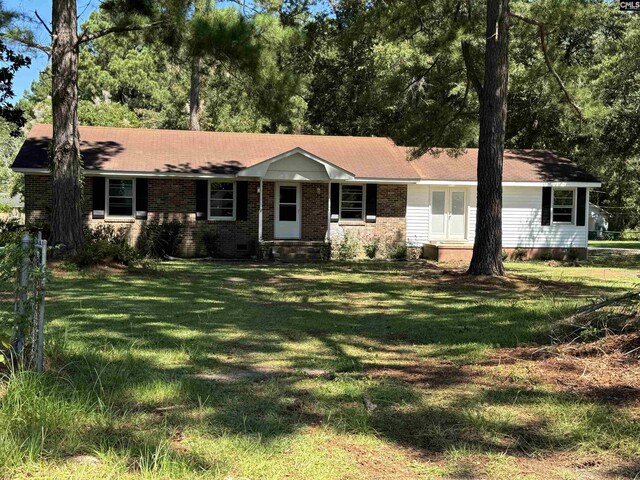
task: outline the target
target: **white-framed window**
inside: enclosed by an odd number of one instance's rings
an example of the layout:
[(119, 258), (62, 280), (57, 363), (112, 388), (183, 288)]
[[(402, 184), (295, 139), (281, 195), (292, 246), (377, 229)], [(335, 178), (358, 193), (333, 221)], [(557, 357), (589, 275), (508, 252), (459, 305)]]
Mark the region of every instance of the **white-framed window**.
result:
[(576, 200), (576, 192), (574, 188), (554, 188), (552, 194), (552, 223), (557, 224), (572, 224), (575, 222)]
[(357, 185), (341, 184), (340, 207), (340, 219), (350, 221), (364, 221), (365, 192), (364, 185)]
[(105, 191), (106, 195), (106, 218), (134, 218), (135, 208), (135, 180), (131, 178), (107, 178)]
[(235, 220), (236, 214), (236, 184), (234, 181), (222, 180), (212, 180), (209, 184), (209, 219), (214, 220)]

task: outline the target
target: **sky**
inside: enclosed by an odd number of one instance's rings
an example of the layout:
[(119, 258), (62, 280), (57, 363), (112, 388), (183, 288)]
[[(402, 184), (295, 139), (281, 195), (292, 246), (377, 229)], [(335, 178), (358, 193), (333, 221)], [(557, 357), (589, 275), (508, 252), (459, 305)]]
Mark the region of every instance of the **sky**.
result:
[[(51, 19), (51, 0), (4, 0), (3, 3), (4, 8), (23, 14), (26, 18), (23, 24), (36, 32), (36, 39), (45, 44), (49, 44), (48, 34), (46, 30), (37, 19), (34, 12), (37, 11), (44, 21), (50, 25)], [(13, 100), (16, 101), (22, 97), (25, 90), (29, 88), (33, 80), (37, 79), (39, 74), (46, 66), (48, 62), (48, 58), (45, 53), (37, 51), (29, 50), (27, 54), (31, 58), (32, 62), (30, 67), (19, 69), (15, 76), (13, 88), (15, 95)], [(78, 23), (82, 23), (95, 8), (98, 4), (100, 0), (77, 0), (78, 6), (78, 12), (81, 16)]]

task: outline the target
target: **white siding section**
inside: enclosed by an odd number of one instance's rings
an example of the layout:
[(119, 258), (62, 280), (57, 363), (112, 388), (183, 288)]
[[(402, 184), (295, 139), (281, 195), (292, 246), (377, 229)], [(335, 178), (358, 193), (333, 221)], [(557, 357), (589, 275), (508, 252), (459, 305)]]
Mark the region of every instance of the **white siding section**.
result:
[(475, 236), (476, 221), (477, 201), (477, 191), (476, 187), (469, 187), (467, 190), (468, 200), (467, 223), (467, 240), (472, 243)]
[[(559, 225), (541, 226), (542, 187), (503, 187), (503, 247), (508, 248), (522, 247), (527, 248), (587, 248), (587, 226), (581, 227), (570, 225)], [(407, 242), (411, 245), (419, 245), (429, 242), (430, 196), (430, 190), (428, 185), (417, 185), (409, 184), (408, 188), (407, 207)], [(467, 240), (472, 243), (475, 236), (476, 214), (476, 187), (467, 187), (468, 198), (467, 221)]]
[(580, 227), (573, 225), (557, 225), (541, 226), (542, 187), (505, 187), (503, 194), (503, 247), (542, 247), (565, 248), (587, 248), (587, 226)]
[(407, 244), (415, 246), (420, 246), (428, 242), (429, 236), (430, 204), (430, 190), (428, 185), (424, 185), (408, 184), (407, 201), (406, 225), (407, 239)]

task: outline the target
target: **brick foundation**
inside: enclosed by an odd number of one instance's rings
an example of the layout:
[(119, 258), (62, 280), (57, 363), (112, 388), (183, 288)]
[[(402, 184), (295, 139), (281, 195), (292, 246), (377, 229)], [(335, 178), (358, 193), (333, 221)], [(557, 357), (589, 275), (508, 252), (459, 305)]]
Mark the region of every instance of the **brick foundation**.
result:
[[(552, 259), (564, 261), (571, 259), (587, 259), (588, 250), (585, 248), (506, 248), (502, 250), (510, 260), (518, 260)], [(463, 262), (467, 263), (471, 261), (473, 250), (473, 245), (437, 244), (425, 244), (422, 249), (422, 257), (426, 259), (441, 262)]]

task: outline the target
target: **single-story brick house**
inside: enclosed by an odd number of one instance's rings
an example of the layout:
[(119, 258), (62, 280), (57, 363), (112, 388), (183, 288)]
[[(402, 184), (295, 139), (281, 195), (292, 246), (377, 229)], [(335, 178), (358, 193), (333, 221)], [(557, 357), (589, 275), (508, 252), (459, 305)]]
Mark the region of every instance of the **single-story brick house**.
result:
[[(438, 260), (471, 258), (476, 218), (476, 149), (469, 149), (456, 158), (444, 152), (408, 161), (409, 148), (397, 146), (388, 138), (200, 132), (101, 127), (80, 127), (81, 147), (85, 170), (83, 211), (89, 226), (104, 223), (129, 226), (133, 241), (145, 222), (177, 219), (186, 225), (182, 251), (185, 256), (203, 255), (203, 231), (216, 231), (224, 250), (230, 255), (243, 256), (259, 250), (308, 248), (331, 243), (347, 234), (404, 243), (413, 251)], [(584, 256), (587, 250), (589, 189), (600, 186), (598, 180), (568, 160), (548, 151), (506, 150), (504, 168), (503, 246), (507, 252), (522, 249), (531, 256), (547, 251), (556, 254), (573, 250)], [(28, 222), (47, 221), (52, 196), (46, 147), (52, 135), (51, 125), (35, 124), (11, 168), (25, 175), (25, 215)]]

